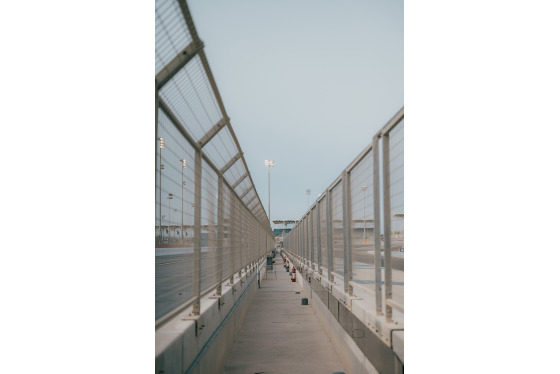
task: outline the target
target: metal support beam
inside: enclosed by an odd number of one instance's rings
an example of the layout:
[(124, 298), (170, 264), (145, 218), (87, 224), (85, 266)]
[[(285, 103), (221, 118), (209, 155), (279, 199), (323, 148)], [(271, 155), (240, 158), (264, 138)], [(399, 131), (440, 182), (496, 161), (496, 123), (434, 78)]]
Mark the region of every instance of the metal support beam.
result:
[(242, 154), (241, 152), (237, 154), (220, 170), (221, 174), (223, 174), (231, 167), (241, 158)]
[(343, 201), (343, 233), (344, 255), (344, 289), (351, 297), (353, 294), (353, 288), (349, 283), (352, 279), (352, 236), (351, 238), (353, 224), (352, 219), (350, 188), (350, 175), (348, 172), (344, 171), (342, 175)]
[(176, 128), (181, 134), (190, 144), (196, 150), (200, 151), (201, 149), (198, 143), (185, 129), (164, 101), (160, 97), (159, 102), (159, 106), (165, 114), (170, 120)]
[(193, 305), (193, 315), (200, 315), (201, 278), (201, 210), (202, 196), (201, 191), (202, 169), (202, 162), (201, 151), (195, 149), (195, 166), (194, 170), (195, 182), (195, 189), (194, 226), (195, 226), (194, 233), (194, 261), (193, 265), (194, 269), (193, 274), (193, 292), (195, 297), (195, 301)]
[(385, 281), (386, 319), (388, 322), (392, 321), (392, 308), (389, 304), (389, 302), (392, 298), (392, 274), (391, 251), (391, 218), (390, 185), (390, 153), (389, 149), (390, 145), (388, 133), (382, 136), (383, 148), (383, 187), (384, 233), (384, 257)]
[(328, 279), (331, 283), (334, 281), (333, 270), (334, 270), (333, 261), (333, 249), (332, 226), (332, 190), (327, 190), (327, 199), (326, 204), (327, 202), (326, 212), (327, 220), (326, 224), (327, 234), (327, 267)]
[(320, 204), (319, 200), (316, 206), (316, 218), (317, 240), (317, 262), (318, 266), (319, 274), (322, 275), (322, 252), (321, 231), (320, 210)]
[(223, 232), (224, 210), (224, 178), (222, 174), (218, 178), (218, 216), (217, 221), (218, 225), (217, 240), (217, 257), (218, 277), (219, 281), (216, 293), (217, 296), (221, 296), (222, 292), (223, 268), (223, 259), (224, 237)]
[(254, 200), (257, 196), (256, 194), (244, 205), (248, 208), (249, 206)]
[(398, 113), (393, 116), (389, 121), (380, 131), (380, 135), (385, 135), (389, 133), (404, 117), (404, 107), (402, 107)]
[(253, 189), (254, 188), (250, 187), (246, 189), (241, 196), (238, 197), (242, 200), (247, 194), (253, 190)]
[[(255, 210), (258, 210), (259, 206), (258, 201), (257, 202), (253, 207), (249, 209), (253, 216), (257, 217), (257, 212), (256, 214)], [(251, 201), (252, 203), (252, 200)]]
[(373, 192), (374, 202), (373, 206), (374, 226), (374, 247), (375, 285), (376, 307), (376, 315), (382, 315), (382, 289), (381, 268), (382, 264), (381, 251), (380, 228), (381, 228), (380, 201), (380, 183), (379, 160), (379, 137), (374, 137), (372, 142), (373, 160)]
[(178, 72), (193, 58), (204, 48), (204, 44), (200, 41), (195, 41), (193, 40), (186, 48), (179, 52), (179, 54), (172, 60), (155, 76), (156, 84), (156, 88), (160, 89)]
[(303, 230), (304, 234), (304, 242), (305, 254), (304, 256), (305, 260), (305, 264), (308, 265), (310, 256), (309, 255), (309, 245), (308, 226), (308, 216), (306, 216), (304, 220)]
[(315, 260), (315, 242), (313, 232), (314, 220), (313, 211), (314, 213), (314, 208), (312, 208), (309, 215), (309, 226), (310, 246), (310, 252), (311, 250), (310, 257), (310, 262), (312, 267), (314, 268)]
[[(158, 182), (157, 184), (158, 176), (158, 171), (160, 175), (160, 183), (161, 185), (161, 159), (159, 164), (158, 161), (158, 153), (160, 152), (159, 133), (159, 124), (158, 120), (159, 108), (159, 103), (160, 99), (159, 94), (157, 87), (157, 83), (156, 81), (155, 92), (155, 147), (155, 200), (157, 205), (158, 199)], [(161, 225), (161, 187), (160, 185), (159, 193), (159, 219), (158, 226), (160, 227), (159, 232), (158, 241), (160, 241), (162, 236)]]
[(245, 173), (231, 186), (235, 191), (235, 189), (248, 175), (247, 171), (246, 173)]
[(219, 122), (210, 129), (198, 142), (198, 143), (201, 149), (202, 148), (216, 135), (217, 135), (220, 130), (228, 124), (229, 118), (222, 118)]
[(230, 203), (229, 212), (229, 239), (230, 261), (233, 265), (232, 267), (233, 271), (229, 274), (230, 278), (230, 284), (233, 284), (233, 276), (235, 272), (236, 267), (235, 260), (236, 262), (235, 249), (239, 247), (237, 247), (237, 219), (236, 200), (234, 192), (232, 188), (229, 193), (229, 205)]
[[(220, 109), (223, 117), (227, 117), (227, 114), (216, 84), (209, 66), (209, 64), (205, 55), (204, 50), (199, 51), (199, 57), (217, 102)], [(197, 32), (189, 9), (186, 0), (178, 0), (179, 5), (184, 18), (188, 28), (190, 35), (191, 33), (192, 40), (196, 41), (201, 42)]]

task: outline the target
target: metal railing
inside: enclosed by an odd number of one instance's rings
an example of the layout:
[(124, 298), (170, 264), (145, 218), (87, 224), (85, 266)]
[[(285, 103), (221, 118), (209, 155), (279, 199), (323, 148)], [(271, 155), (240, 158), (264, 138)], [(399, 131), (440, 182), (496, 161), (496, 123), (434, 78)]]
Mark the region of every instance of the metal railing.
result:
[(197, 34), (186, 0), (156, 0), (155, 13), (156, 34), (155, 39), (156, 72), (155, 77), (155, 189), (156, 327), (185, 308), (192, 306), (192, 314), (199, 314), (201, 297), (213, 291), (216, 296), (221, 295), (221, 284), (229, 279), (232, 284), (235, 273), (239, 276), (266, 255), (267, 249), (274, 248), (274, 237), (268, 218), (256, 190), (241, 149), (223, 104), (204, 52), (204, 45)]
[(352, 297), (356, 287), (375, 296), (375, 315), (384, 315), (389, 323), (394, 319), (393, 308), (399, 311), (399, 320), (404, 314), (404, 107), (374, 136), (372, 141), (325, 191), (302, 217), (300, 221), (284, 239), (284, 248), (297, 256), (308, 266), (322, 275), (328, 276), (329, 281), (336, 282), (335, 277), (344, 282), (344, 292)]

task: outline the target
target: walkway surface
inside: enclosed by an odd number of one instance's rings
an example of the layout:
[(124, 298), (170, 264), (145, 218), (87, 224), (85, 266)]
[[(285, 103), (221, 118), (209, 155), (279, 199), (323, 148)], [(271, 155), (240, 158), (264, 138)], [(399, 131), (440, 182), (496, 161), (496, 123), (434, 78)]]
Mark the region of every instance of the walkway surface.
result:
[(250, 307), (245, 320), (223, 369), (224, 374), (283, 373), (330, 374), (336, 372), (345, 372), (342, 362), (316, 316), (313, 308), (309, 305), (301, 305), (301, 288), (297, 282), (291, 282), (289, 273), (284, 269), (281, 257), (277, 256), (275, 260), (276, 279), (274, 273), (267, 273), (267, 279), (263, 279)]

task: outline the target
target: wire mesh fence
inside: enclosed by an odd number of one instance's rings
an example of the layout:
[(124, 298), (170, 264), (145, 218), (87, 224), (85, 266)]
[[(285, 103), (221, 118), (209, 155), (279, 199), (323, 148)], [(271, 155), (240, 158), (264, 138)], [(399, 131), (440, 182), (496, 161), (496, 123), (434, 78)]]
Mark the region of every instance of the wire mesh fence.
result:
[(203, 43), (199, 38), (185, 0), (156, 0), (155, 21), (155, 88), (156, 92), (155, 149), (156, 168), (155, 173), (155, 258), (156, 266), (155, 309), (156, 327), (179, 311), (191, 306), (193, 314), (200, 313), (200, 298), (211, 291), (220, 296), (222, 283), (245, 272), (274, 247), (273, 231), (249, 173), (243, 154), (227, 115), (205, 55)]
[[(372, 141), (318, 199), (304, 216), (284, 239), (284, 248), (300, 257), (310, 268), (319, 269), (332, 281), (336, 278), (344, 282), (344, 291), (351, 295), (356, 288), (375, 296), (376, 315), (385, 315), (388, 321), (403, 321), (404, 317), (404, 107), (374, 136)], [(314, 230), (306, 230), (310, 222), (315, 222)], [(307, 242), (311, 242), (312, 252), (307, 250)], [(321, 255), (319, 264), (319, 251)]]

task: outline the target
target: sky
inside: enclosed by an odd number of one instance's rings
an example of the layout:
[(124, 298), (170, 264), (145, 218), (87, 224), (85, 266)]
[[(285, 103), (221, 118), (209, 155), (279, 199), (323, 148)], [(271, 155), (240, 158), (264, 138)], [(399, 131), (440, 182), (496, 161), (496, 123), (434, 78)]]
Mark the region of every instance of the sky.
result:
[(198, 33), (203, 42), (210, 66), (264, 208), (268, 211), (268, 178), (265, 160), (274, 160), (275, 165), (271, 170), (271, 219), (299, 219), (308, 209), (306, 189), (311, 189), (310, 204), (331, 184), (348, 164), (370, 143), (373, 136), (404, 104), (404, 33), (402, 1), (241, 1), (220, 1), (193, 0), (188, 3)]
[[(406, 173), (407, 239), (406, 305), (407, 311), (407, 367), (415, 372), (491, 372), (548, 372), (557, 354), (556, 336), (560, 335), (559, 305), (557, 298), (559, 252), (557, 242), (560, 181), (558, 177), (560, 77), (558, 2), (452, 1), (406, 1), (405, 12)], [(21, 363), (30, 361), (30, 336), (48, 337), (50, 343), (32, 351), (33, 359), (46, 368), (71, 373), (78, 366), (82, 372), (147, 372), (153, 368), (154, 85), (154, 2), (122, 1), (0, 2), (3, 57), (2, 124), (4, 129), (2, 203), (5, 225), (2, 240), (4, 298), (13, 305), (2, 310), (5, 355), (4, 371), (21, 371)], [(388, 8), (393, 3), (308, 1), (237, 1), (191, 0), (189, 5), (224, 102), (264, 205), (266, 201), (266, 159), (274, 159), (272, 217), (299, 218), (306, 208), (305, 188), (321, 193), (368, 143), (372, 135), (403, 105), (403, 73), (402, 42), (402, 10)], [(547, 328), (516, 328), (529, 318), (543, 323)], [(60, 366), (60, 346), (65, 346), (64, 368)], [(36, 305), (57, 305), (42, 309), (39, 319)], [(88, 329), (72, 329), (59, 326), (84, 326)]]

